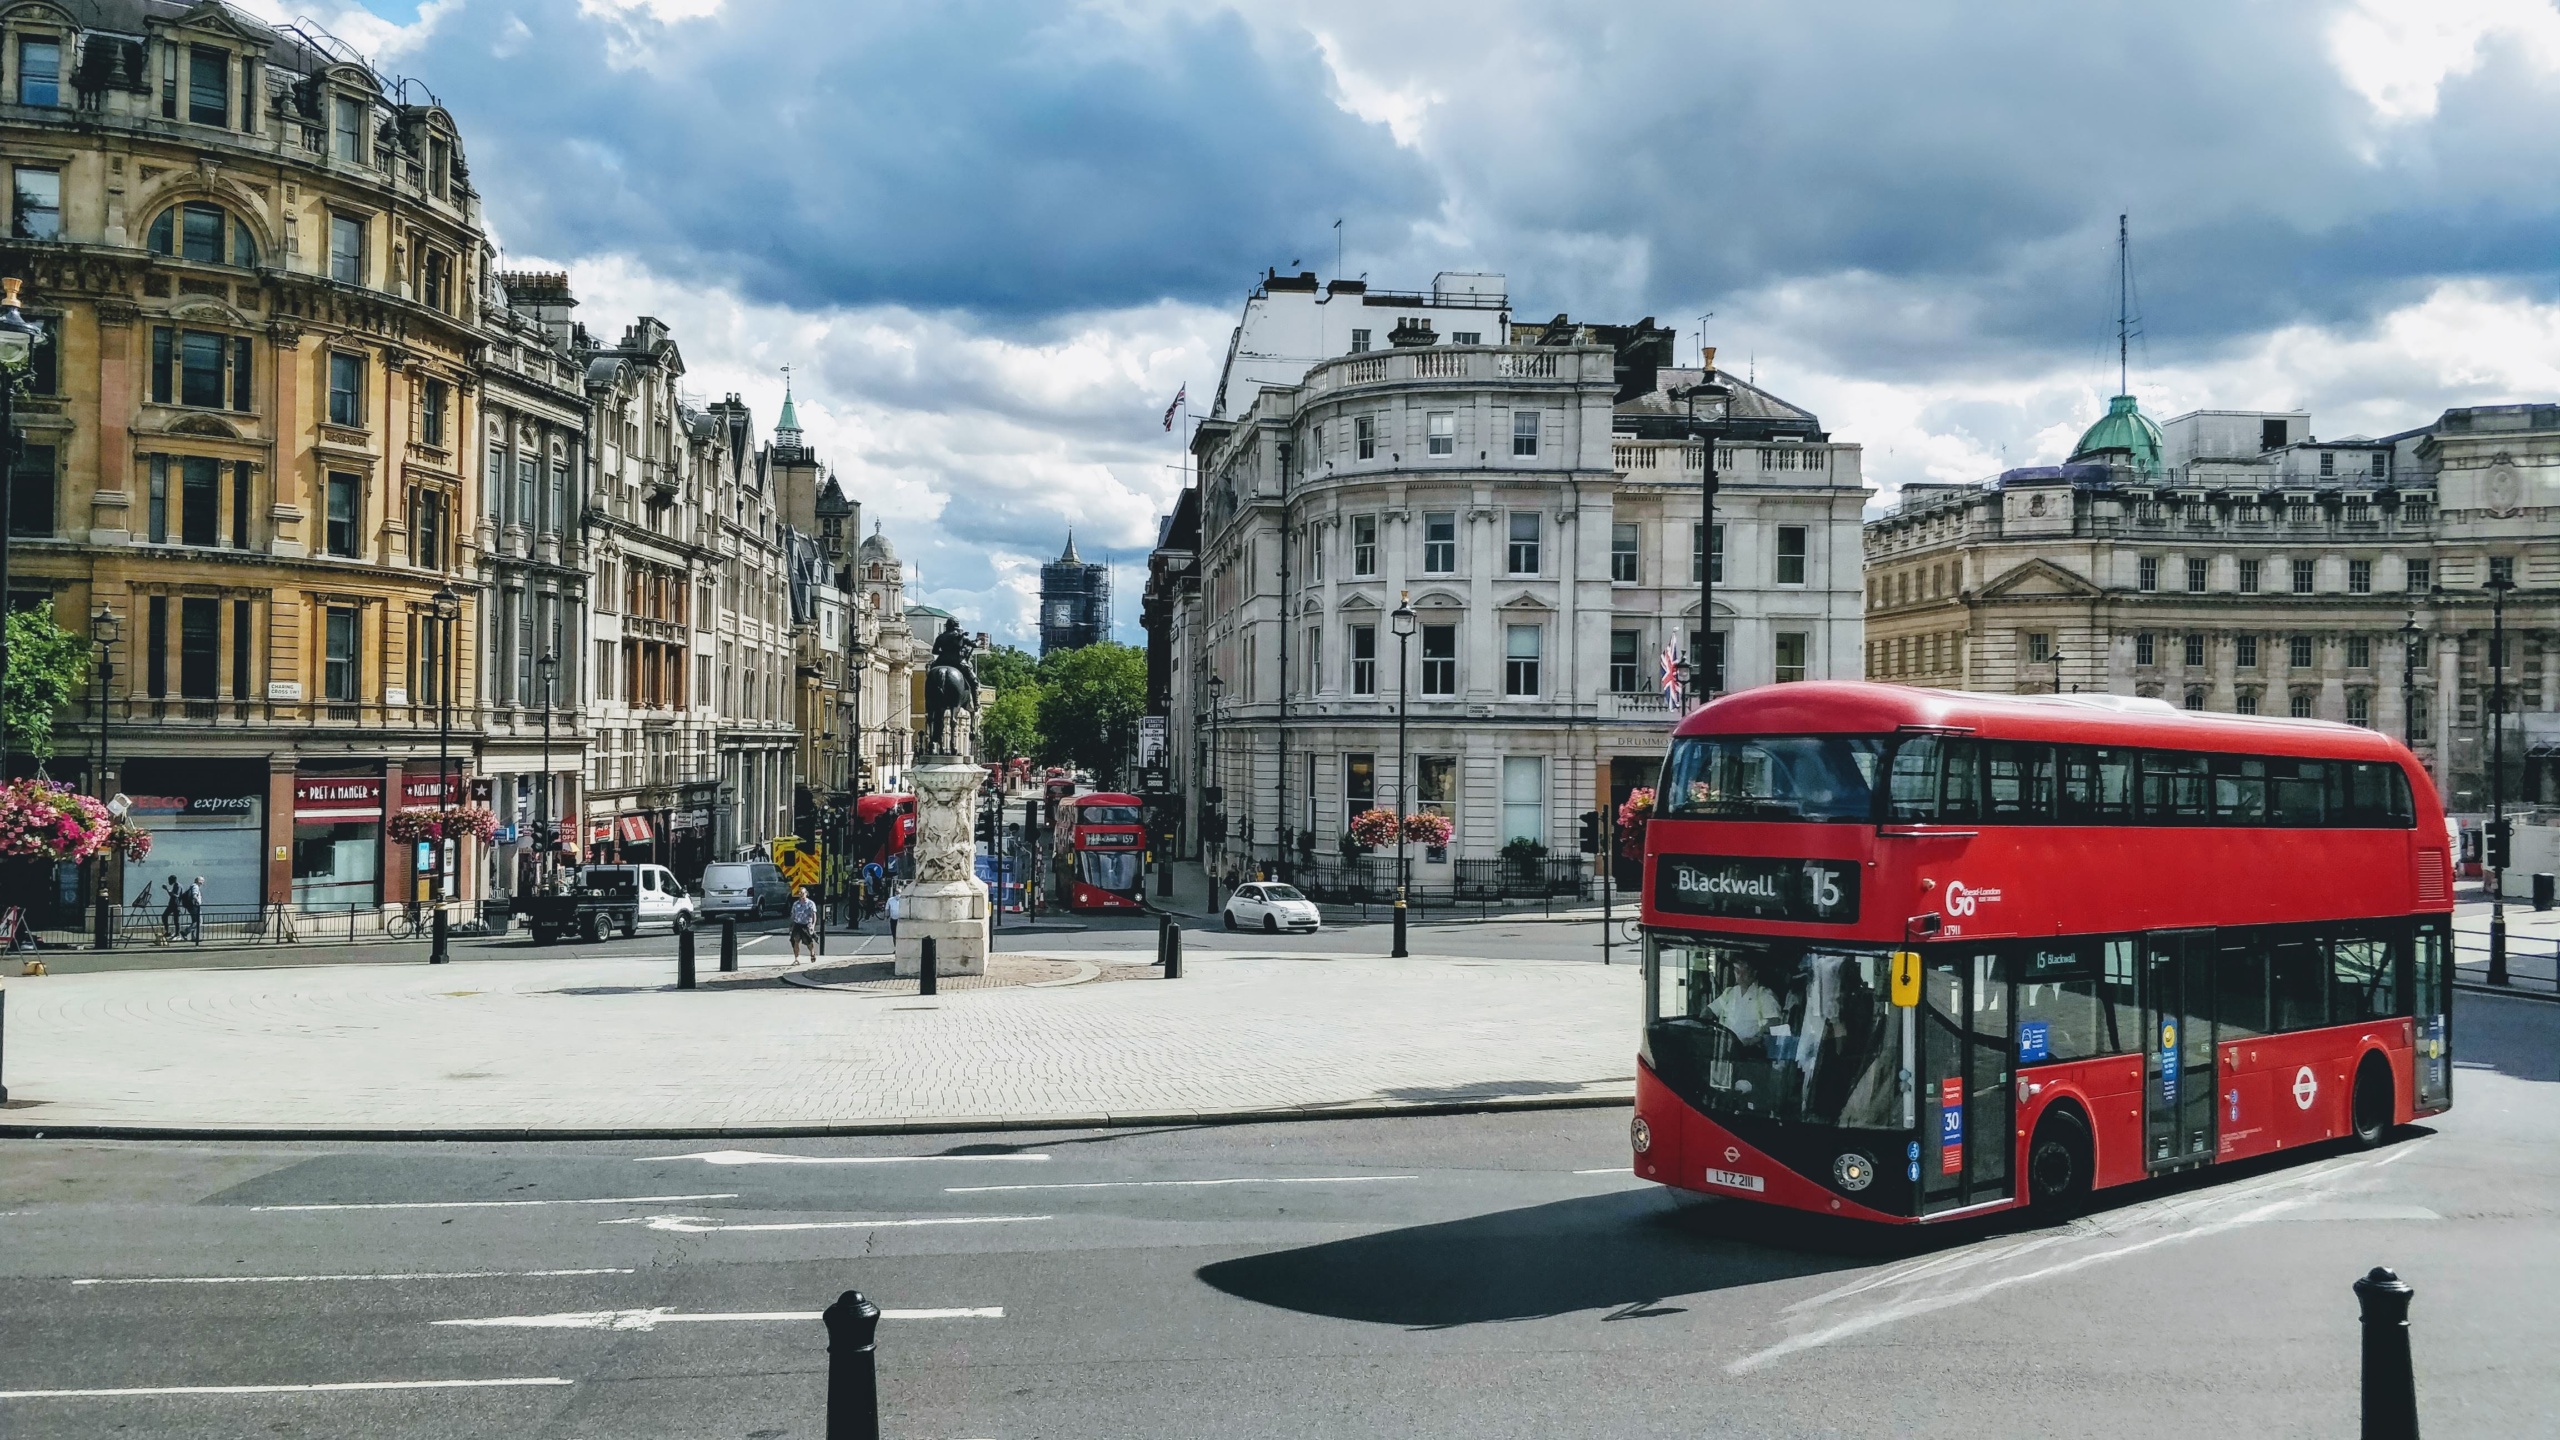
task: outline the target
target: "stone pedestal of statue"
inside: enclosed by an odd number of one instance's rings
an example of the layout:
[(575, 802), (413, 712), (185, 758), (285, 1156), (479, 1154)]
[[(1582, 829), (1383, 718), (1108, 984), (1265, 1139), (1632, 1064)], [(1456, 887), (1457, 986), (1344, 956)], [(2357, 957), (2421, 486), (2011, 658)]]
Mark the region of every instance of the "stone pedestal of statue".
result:
[(930, 935), (937, 943), (937, 976), (978, 975), (985, 973), (990, 906), (988, 886), (974, 872), (974, 826), (979, 794), (986, 777), (984, 769), (955, 755), (929, 755), (910, 774), (917, 801), (917, 829), (912, 844), (915, 879), (902, 891), (893, 970), (897, 976), (915, 976), (921, 970), (921, 941)]

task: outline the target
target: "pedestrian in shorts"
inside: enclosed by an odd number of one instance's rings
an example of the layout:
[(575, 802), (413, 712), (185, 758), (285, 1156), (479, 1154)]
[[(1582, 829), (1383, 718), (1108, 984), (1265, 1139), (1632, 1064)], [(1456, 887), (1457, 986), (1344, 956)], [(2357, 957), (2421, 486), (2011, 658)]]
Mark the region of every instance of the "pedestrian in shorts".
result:
[(791, 943), (795, 962), (802, 960), (805, 947), (806, 959), (813, 962), (817, 957), (816, 950), (815, 927), (817, 920), (817, 906), (808, 896), (804, 886), (794, 886), (792, 902), (789, 913), (791, 932)]

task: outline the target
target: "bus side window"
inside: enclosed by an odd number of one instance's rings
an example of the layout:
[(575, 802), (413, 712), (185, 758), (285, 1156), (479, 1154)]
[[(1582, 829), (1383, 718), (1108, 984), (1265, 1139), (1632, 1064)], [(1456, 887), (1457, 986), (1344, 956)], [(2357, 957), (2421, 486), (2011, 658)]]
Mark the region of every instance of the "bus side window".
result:
[(2318, 940), (2307, 937), (2278, 938), (2270, 947), (2274, 1029), (2280, 1032), (2320, 1028), (2328, 1023), (2329, 967)]
[(1942, 744), (1936, 735), (1918, 735), (1903, 739), (1894, 752), (1889, 779), (1888, 820), (1903, 823), (1929, 823), (1937, 818), (1936, 796)]
[(2211, 759), (2214, 812), (2215, 823), (2228, 826), (2258, 826), (2266, 823), (2268, 785), (2265, 761), (2249, 757), (2215, 756)]
[(2268, 824), (2289, 827), (2316, 827), (2324, 824), (2323, 801), (2329, 767), (2327, 762), (2279, 759), (2268, 762)]
[(2245, 929), (2223, 932), (2216, 961), (2216, 1015), (2219, 1037), (2226, 1040), (2257, 1037), (2269, 1033), (2268, 957), (2263, 930)]
[(2054, 750), (2048, 745), (2013, 742), (1986, 742), (1981, 746), (1984, 755), (1987, 789), (1987, 818), (1997, 823), (2050, 824), (2055, 818)]
[(2189, 825), (2205, 823), (2209, 818), (2207, 802), (2207, 757), (2202, 754), (2146, 750), (2140, 754), (2140, 785), (2142, 822), (2159, 825)]
[(2016, 981), (2019, 1061), (2022, 1065), (2078, 1060), (2128, 1052), (2127, 1037), (2137, 1037), (2141, 1028), (2135, 1005), (2132, 941), (2123, 939), (2078, 939), (2017, 942), (2010, 950), (2011, 977)]
[(1945, 757), (1938, 817), (1944, 823), (1976, 823), (1982, 818), (1980, 798), (1979, 747), (1976, 742), (1964, 739), (1951, 739), (1944, 742)]
[(2060, 748), (2060, 819), (2067, 824), (2124, 824), (2132, 821), (2132, 768), (2131, 751), (2078, 746), (2064, 746)]
[(2330, 1024), (2348, 1024), (2389, 1016), (2393, 1011), (2397, 988), (2390, 946), (2381, 939), (2357, 936), (2332, 940), (2332, 997)]
[(2128, 937), (2103, 940), (2103, 969), (2098, 991), (2109, 1028), (2107, 1054), (2133, 1053), (2141, 1048), (2144, 1027), (2139, 1006), (2134, 940)]

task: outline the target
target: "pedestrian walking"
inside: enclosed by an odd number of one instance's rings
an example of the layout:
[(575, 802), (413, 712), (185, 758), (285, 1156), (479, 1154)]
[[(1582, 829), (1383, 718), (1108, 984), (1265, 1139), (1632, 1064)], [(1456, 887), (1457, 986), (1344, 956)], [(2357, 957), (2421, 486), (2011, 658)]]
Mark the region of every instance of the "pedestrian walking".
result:
[(204, 877), (198, 875), (182, 895), (182, 902), (192, 943), (200, 946), (202, 941), (202, 921), (204, 902)]
[(795, 963), (801, 960), (805, 949), (807, 959), (812, 962), (816, 957), (815, 928), (818, 916), (816, 903), (810, 899), (804, 886), (794, 886), (792, 903), (789, 913), (792, 947)]
[(163, 944), (173, 943), (180, 931), (181, 888), (177, 877), (172, 873), (165, 878), (165, 895), (161, 909), (160, 922), (160, 933)]

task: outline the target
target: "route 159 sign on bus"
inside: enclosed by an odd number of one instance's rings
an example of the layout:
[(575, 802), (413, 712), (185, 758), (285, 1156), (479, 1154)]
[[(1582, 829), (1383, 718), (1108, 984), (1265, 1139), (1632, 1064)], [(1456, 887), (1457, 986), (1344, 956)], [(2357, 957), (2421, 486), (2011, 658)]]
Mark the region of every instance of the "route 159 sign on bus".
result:
[(1859, 911), (1859, 873), (1855, 861), (1744, 856), (1699, 856), (1665, 855), (1657, 857), (1653, 901), (1660, 911), (1693, 915), (1835, 924), (1855, 924)]

